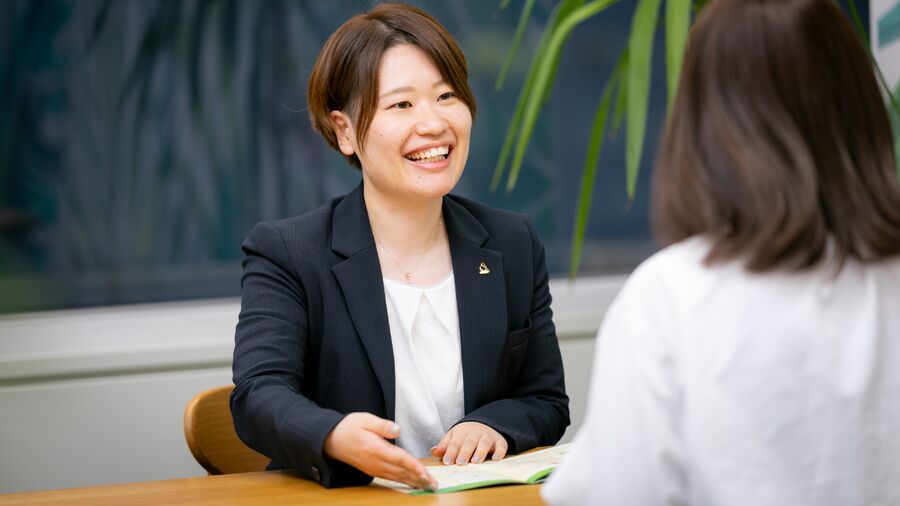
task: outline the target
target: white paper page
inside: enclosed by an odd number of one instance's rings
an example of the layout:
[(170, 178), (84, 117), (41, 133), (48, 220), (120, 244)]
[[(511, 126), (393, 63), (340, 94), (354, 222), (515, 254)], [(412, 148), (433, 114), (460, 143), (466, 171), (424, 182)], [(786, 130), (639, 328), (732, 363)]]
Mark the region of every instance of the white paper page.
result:
[(501, 474), (515, 479), (519, 481), (525, 481), (537, 473), (546, 469), (558, 467), (563, 457), (569, 450), (571, 443), (570, 443), (544, 449), (539, 451), (517, 456), (511, 457), (498, 462), (486, 462), (483, 466), (492, 466), (491, 471), (496, 474)]
[[(450, 466), (438, 465), (427, 467), (428, 472), (437, 480), (439, 489), (446, 489), (469, 484), (503, 480), (522, 482), (541, 471), (558, 466), (563, 456), (569, 450), (570, 444), (566, 444), (545, 449), (540, 451), (508, 458), (498, 462), (490, 461), (480, 464), (468, 464), (464, 466), (454, 465)], [(397, 482), (376, 478), (373, 483), (407, 493), (418, 490)]]

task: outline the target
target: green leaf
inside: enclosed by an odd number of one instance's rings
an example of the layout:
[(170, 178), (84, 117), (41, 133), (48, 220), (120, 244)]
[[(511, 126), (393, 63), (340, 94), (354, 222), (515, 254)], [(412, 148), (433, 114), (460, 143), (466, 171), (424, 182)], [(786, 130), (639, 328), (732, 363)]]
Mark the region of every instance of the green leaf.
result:
[(856, 29), (858, 35), (865, 44), (868, 49), (871, 46), (865, 26), (863, 23), (856, 6), (855, 0), (847, 0), (848, 9), (854, 26)]
[(560, 12), (565, 6), (565, 2), (557, 5), (552, 13), (542, 34), (539, 44), (520, 91), (513, 116), (508, 126), (490, 185), (490, 192), (496, 191), (502, 178), (508, 158), (512, 151), (527, 101), (534, 83), (534, 79), (541, 60), (559, 17)]
[(505, 167), (514, 146), (515, 140), (519, 130), (526, 105), (531, 94), (538, 68), (543, 60), (550, 40), (560, 21), (569, 15), (576, 5), (582, 4), (584, 0), (564, 0), (555, 7), (548, 20), (540, 41), (518, 97), (513, 117), (508, 125), (504, 140), (495, 168), (490, 187), (491, 192), (496, 191), (502, 179)]
[(559, 26), (553, 32), (545, 53), (538, 61), (539, 65), (534, 80), (533, 88), (527, 99), (520, 130), (515, 149), (506, 188), (509, 193), (515, 187), (530, 137), (533, 131), (546, 90), (550, 83), (553, 70), (563, 44), (574, 27), (605, 9), (618, 0), (596, 0), (580, 7), (560, 21)]
[(503, 176), (505, 166), (512, 149), (521, 120), (530, 90), (533, 83), (533, 77), (529, 75), (526, 79), (517, 101), (516, 109), (512, 118), (509, 123), (491, 181), (489, 189), (492, 193), (496, 191)]
[[(627, 104), (627, 87), (620, 85), (618, 87), (613, 118), (612, 132), (614, 136), (617, 136), (620, 131), (624, 116), (625, 111)], [(621, 75), (627, 72), (627, 67), (629, 61), (627, 47), (622, 53), (617, 68)]]
[(668, 104), (670, 108), (673, 101), (679, 80), (688, 33), (690, 25), (691, 0), (666, 0), (666, 53), (667, 75)]
[(608, 80), (604, 88), (598, 107), (596, 111), (582, 174), (578, 201), (576, 210), (569, 270), (569, 279), (575, 279), (580, 263), (587, 223), (589, 215), (600, 154), (604, 139), (610, 103), (614, 89), (621, 88), (620, 84), (622, 68), (620, 64)]
[[(511, 45), (496, 81), (494, 90), (499, 91), (501, 90), (507, 74), (520, 44), (532, 9), (536, 0), (526, 0), (523, 7), (513, 38)], [(501, 8), (505, 8), (505, 5), (501, 5)]]
[(628, 44), (629, 56), (629, 63), (626, 81), (627, 91), (626, 160), (627, 195), (630, 201), (634, 198), (638, 173), (643, 149), (646, 126), (649, 97), (653, 42), (661, 0), (639, 0), (633, 18), (631, 31)]
[[(584, 0), (567, 0), (563, 2), (559, 19), (564, 19), (569, 16), (573, 12), (584, 4)], [(553, 65), (549, 77), (549, 86), (545, 89), (544, 96), (542, 100), (544, 102), (548, 101), (553, 89), (553, 85), (555, 81), (555, 77), (558, 73), (559, 59), (558, 55), (553, 61)]]

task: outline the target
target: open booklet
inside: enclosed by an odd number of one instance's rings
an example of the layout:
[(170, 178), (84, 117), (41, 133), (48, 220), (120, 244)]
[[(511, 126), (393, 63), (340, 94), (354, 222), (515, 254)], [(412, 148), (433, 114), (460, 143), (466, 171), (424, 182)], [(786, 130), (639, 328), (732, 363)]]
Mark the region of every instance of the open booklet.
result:
[(412, 495), (452, 492), (505, 484), (533, 484), (542, 482), (559, 464), (562, 458), (570, 448), (570, 444), (565, 444), (507, 458), (500, 461), (489, 461), (479, 464), (469, 464), (462, 466), (453, 465), (449, 466), (440, 465), (428, 466), (428, 471), (438, 482), (438, 490), (431, 492), (413, 488), (401, 483), (378, 478), (374, 479), (375, 484), (397, 490)]

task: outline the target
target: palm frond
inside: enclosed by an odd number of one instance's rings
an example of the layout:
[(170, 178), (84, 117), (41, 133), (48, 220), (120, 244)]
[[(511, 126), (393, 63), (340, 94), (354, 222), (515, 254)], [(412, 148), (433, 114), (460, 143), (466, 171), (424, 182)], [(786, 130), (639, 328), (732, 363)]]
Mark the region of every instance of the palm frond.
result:
[(625, 71), (627, 63), (627, 52), (623, 52), (619, 63), (604, 87), (595, 115), (583, 168), (578, 200), (576, 208), (569, 269), (569, 278), (574, 279), (577, 275), (583, 249), (583, 244), (591, 206), (599, 160), (607, 126), (611, 99), (616, 89), (622, 90), (622, 76)]
[[(536, 0), (525, 0), (521, 14), (509, 49), (494, 86), (495, 91), (500, 91), (520, 45), (533, 7)], [(501, 5), (501, 9), (506, 7)]]
[(635, 192), (640, 163), (644, 144), (649, 98), (654, 33), (656, 29), (661, 0), (639, 0), (634, 14), (628, 43), (629, 53), (629, 62), (626, 80), (627, 94), (626, 157), (626, 188), (629, 201), (633, 200)]
[(673, 101), (680, 75), (683, 60), (683, 56), (690, 24), (690, 16), (692, 5), (691, 0), (666, 0), (666, 58), (668, 101), (670, 108)]
[[(611, 135), (614, 138), (618, 136), (625, 117), (625, 110), (627, 106), (627, 87), (618, 85), (615, 106), (613, 113), (613, 121)], [(627, 67), (629, 61), (627, 47), (623, 52), (619, 65), (624, 68)]]
[(555, 7), (550, 16), (537, 48), (519, 94), (513, 116), (509, 123), (493, 174), (489, 191), (494, 192), (498, 188), (503, 176), (510, 155), (515, 144), (525, 109), (533, 87), (540, 62), (544, 60), (548, 45), (553, 34), (557, 28), (560, 20), (565, 18), (577, 6), (583, 4), (583, 0), (564, 0)]
[(539, 110), (546, 92), (551, 83), (563, 44), (571, 32), (576, 26), (614, 4), (618, 0), (596, 0), (579, 7), (562, 20), (548, 43), (546, 53), (540, 62), (534, 81), (532, 92), (528, 99), (522, 119), (522, 123), (512, 161), (506, 188), (508, 192), (514, 188), (520, 172), (526, 149), (538, 117)]

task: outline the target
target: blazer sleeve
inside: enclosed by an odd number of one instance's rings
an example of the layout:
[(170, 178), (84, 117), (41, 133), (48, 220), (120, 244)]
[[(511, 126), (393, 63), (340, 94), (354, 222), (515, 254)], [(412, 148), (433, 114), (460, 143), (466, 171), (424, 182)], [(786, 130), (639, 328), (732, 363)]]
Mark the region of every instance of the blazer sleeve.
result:
[(336, 411), (320, 407), (301, 393), (308, 374), (312, 378), (313, 372), (305, 370), (305, 355), (309, 344), (306, 291), (294, 268), (281, 232), (271, 224), (261, 223), (254, 228), (241, 246), (246, 255), (243, 266), (241, 311), (236, 329), (233, 362), (233, 380), (235, 387), (231, 396), (231, 409), (237, 434), (248, 446), (272, 459), (275, 464), (292, 468), (302, 477), (319, 482), (326, 487), (364, 484), (370, 482), (370, 477), (344, 463), (325, 457), (323, 449), (325, 438), (344, 415)]
[(517, 379), (506, 397), (484, 405), (472, 411), (457, 423), (472, 421), (483, 423), (503, 434), (509, 445), (509, 453), (517, 453), (539, 446), (553, 445), (559, 441), (569, 423), (568, 397), (565, 392), (563, 366), (554, 324), (552, 320), (551, 297), (549, 289), (544, 248), (529, 219), (523, 216), (531, 241), (533, 265), (533, 283), (530, 313), (531, 331), (524, 360)]

